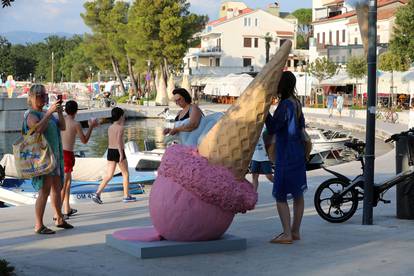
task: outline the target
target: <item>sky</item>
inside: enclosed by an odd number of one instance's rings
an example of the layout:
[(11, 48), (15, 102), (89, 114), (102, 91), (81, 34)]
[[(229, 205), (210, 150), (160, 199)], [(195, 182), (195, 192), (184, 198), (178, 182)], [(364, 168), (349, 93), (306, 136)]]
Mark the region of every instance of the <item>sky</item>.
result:
[[(89, 31), (88, 27), (84, 24), (79, 14), (84, 12), (83, 6), (84, 0), (15, 0), (11, 8), (0, 8), (0, 33), (11, 31), (30, 31), (43, 33), (62, 32), (79, 34)], [(190, 10), (195, 13), (200, 14), (207, 14), (211, 20), (217, 19), (219, 7), (221, 0), (189, 0), (191, 6)], [(293, 11), (299, 8), (310, 8), (312, 0), (279, 0), (282, 11)], [(250, 8), (264, 8), (275, 0), (243, 0)]]

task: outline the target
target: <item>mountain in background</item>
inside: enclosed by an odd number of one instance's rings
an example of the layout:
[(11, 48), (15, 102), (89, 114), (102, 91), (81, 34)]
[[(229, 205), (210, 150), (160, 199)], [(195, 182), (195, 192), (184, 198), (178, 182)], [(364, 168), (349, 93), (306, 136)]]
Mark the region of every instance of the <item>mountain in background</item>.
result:
[(61, 32), (55, 33), (41, 33), (26, 31), (12, 31), (10, 32), (0, 33), (0, 36), (2, 36), (6, 38), (10, 43), (15, 44), (22, 44), (24, 45), (28, 43), (35, 43), (44, 42), (44, 39), (50, 36), (55, 35), (61, 37), (65, 37), (69, 38), (75, 35), (73, 34)]

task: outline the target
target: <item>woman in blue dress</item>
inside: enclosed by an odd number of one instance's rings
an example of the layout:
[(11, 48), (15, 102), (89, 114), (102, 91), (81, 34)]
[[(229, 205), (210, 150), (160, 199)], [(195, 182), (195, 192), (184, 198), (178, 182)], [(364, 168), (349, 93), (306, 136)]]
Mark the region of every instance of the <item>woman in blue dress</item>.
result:
[[(276, 134), (276, 147), (275, 168), (273, 189), (272, 193), (276, 200), (277, 209), (284, 232), (276, 236), (269, 242), (273, 243), (291, 244), (293, 240), (300, 240), (300, 227), (304, 209), (304, 201), (303, 194), (307, 188), (306, 173), (306, 163), (305, 158), (303, 130), (305, 126), (305, 122), (300, 103), (295, 95), (296, 79), (292, 72), (287, 71), (282, 74), (278, 89), (279, 104), (273, 116), (269, 114), (266, 119), (266, 126), (270, 134)], [(291, 225), (290, 211), (287, 200), (293, 198), (293, 221)]]

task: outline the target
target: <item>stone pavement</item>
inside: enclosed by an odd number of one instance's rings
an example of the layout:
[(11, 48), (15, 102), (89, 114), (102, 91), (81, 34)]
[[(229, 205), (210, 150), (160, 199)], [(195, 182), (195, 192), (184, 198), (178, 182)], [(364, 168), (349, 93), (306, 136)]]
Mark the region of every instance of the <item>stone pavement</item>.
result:
[[(275, 235), (282, 231), (271, 194), (272, 185), (262, 177), (259, 189), (259, 201), (254, 211), (237, 215), (228, 232), (248, 239), (248, 247), (246, 251), (141, 260), (122, 253), (103, 244), (106, 235), (123, 228), (151, 225), (148, 209), (148, 198), (150, 186), (146, 187), (147, 194), (139, 197), (139, 202), (126, 204), (119, 201), (107, 201), (102, 206), (91, 203), (74, 206), (80, 213), (69, 221), (75, 225), (76, 229), (59, 231), (52, 237), (33, 235), (33, 206), (0, 209), (0, 257), (9, 261), (16, 267), (18, 275), (193, 275), (371, 275), (412, 275), (414, 268), (412, 253), (414, 249), (414, 221), (395, 219), (395, 188), (384, 197), (393, 201), (387, 205), (380, 204), (374, 211), (374, 226), (362, 226), (362, 203), (353, 218), (343, 224), (333, 224), (323, 221), (317, 214), (313, 206), (313, 195), (317, 186), (330, 176), (322, 170), (308, 171), (308, 183), (309, 189), (305, 195), (305, 212), (302, 231), (302, 240), (290, 245), (278, 245), (267, 242)], [(392, 176), (394, 172), (394, 151), (376, 158), (376, 181), (380, 181)], [(334, 167), (339, 171), (351, 176), (359, 173), (359, 163), (351, 162)], [(52, 226), (52, 214), (49, 205), (44, 220), (48, 226)], [(356, 125), (357, 121), (347, 122)]]

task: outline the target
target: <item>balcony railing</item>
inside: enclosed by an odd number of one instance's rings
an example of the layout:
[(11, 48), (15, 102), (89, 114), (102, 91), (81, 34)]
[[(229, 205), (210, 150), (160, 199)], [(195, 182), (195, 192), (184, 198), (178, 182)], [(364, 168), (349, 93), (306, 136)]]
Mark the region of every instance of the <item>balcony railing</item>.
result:
[(206, 53), (217, 52), (221, 52), (221, 47), (217, 46), (213, 47), (207, 47), (201, 48), (201, 53)]
[(234, 73), (234, 74), (241, 73), (251, 72), (259, 68), (254, 68), (253, 66), (243, 67), (238, 67), (224, 66), (218, 67), (202, 66), (197, 67), (191, 67), (191, 74), (194, 75), (209, 75), (226, 76), (226, 75)]

